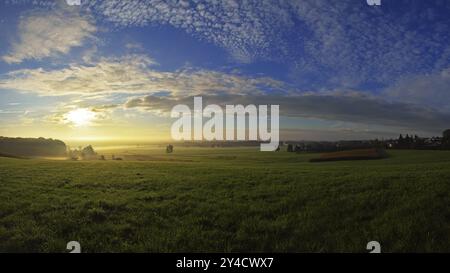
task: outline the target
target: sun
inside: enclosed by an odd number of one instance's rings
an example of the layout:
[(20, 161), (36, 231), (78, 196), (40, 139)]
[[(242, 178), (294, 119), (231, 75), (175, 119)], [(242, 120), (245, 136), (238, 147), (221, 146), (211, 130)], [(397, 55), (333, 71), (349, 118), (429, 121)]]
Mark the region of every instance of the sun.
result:
[(73, 110), (69, 112), (65, 115), (65, 119), (69, 122), (76, 126), (85, 126), (91, 124), (91, 123), (96, 117), (96, 113), (88, 109), (82, 108), (78, 108), (80, 109)]

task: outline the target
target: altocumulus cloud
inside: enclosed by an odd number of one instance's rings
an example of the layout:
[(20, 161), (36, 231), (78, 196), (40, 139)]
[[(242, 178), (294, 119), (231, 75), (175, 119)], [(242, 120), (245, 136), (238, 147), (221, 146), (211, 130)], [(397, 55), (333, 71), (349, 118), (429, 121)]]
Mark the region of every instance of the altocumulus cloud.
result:
[(186, 31), (194, 36), (211, 42), (225, 49), (239, 62), (251, 62), (257, 60), (270, 60), (290, 65), (293, 77), (303, 83), (323, 85), (326, 81), (330, 86), (343, 86), (354, 87), (368, 81), (391, 85), (399, 76), (419, 74), (429, 71), (431, 66), (442, 69), (448, 66), (450, 16), (450, 3), (446, 1), (421, 1), (399, 0), (395, 1), (396, 6), (406, 8), (398, 10), (387, 1), (383, 4), (383, 10), (368, 7), (365, 0), (332, 1), (328, 0), (261, 0), (238, 1), (234, 0), (220, 1), (213, 0), (197, 1), (180, 0), (176, 1), (142, 0), (138, 1), (102, 0), (88, 1), (85, 5), (98, 16), (119, 26), (169, 25)]
[(236, 0), (216, 1), (190, 1), (186, 0), (174, 1), (143, 0), (137, 1), (129, 1), (111, 0), (105, 1), (94, 0), (84, 4), (98, 15), (119, 26), (143, 26), (151, 24), (167, 24), (182, 29), (201, 39), (205, 39), (227, 50), (237, 60), (241, 62), (250, 62), (257, 58), (264, 58), (271, 53), (275, 44), (283, 45), (282, 29), (293, 24), (289, 14), (289, 8), (286, 1), (240, 1)]
[[(343, 0), (339, 1), (323, 0), (250, 0), (246, 1), (228, 0), (219, 1), (215, 0), (194, 1), (190, 0), (169, 1), (153, 0), (92, 0), (82, 2), (80, 9), (92, 15), (99, 22), (103, 21), (114, 24), (118, 27), (158, 25), (168, 25), (182, 30), (201, 40), (205, 40), (227, 50), (235, 61), (245, 63), (261, 60), (275, 61), (290, 66), (292, 78), (311, 88), (318, 86), (334, 88), (342, 86), (356, 88), (366, 82), (389, 85), (402, 76), (428, 73), (433, 69), (445, 69), (450, 65), (449, 61), (450, 51), (448, 30), (450, 26), (450, 1), (413, 1), (407, 0), (385, 1), (381, 9), (368, 7), (365, 0)], [(35, 3), (51, 5), (52, 1), (41, 0)], [(25, 52), (17, 58), (9, 58), (10, 61), (23, 59)], [(88, 33), (91, 28), (85, 28)], [(64, 52), (65, 48), (58, 51)]]

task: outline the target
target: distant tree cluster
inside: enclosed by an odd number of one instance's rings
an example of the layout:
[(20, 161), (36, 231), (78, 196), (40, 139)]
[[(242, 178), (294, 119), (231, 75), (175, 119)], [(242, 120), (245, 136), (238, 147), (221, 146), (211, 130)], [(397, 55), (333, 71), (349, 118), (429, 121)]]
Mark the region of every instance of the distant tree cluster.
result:
[(0, 153), (5, 154), (19, 156), (39, 156), (58, 157), (62, 157), (66, 156), (67, 148), (65, 143), (59, 140), (48, 139), (42, 138), (16, 138), (0, 137)]
[(419, 138), (417, 135), (411, 136), (413, 135), (409, 136), (408, 133), (404, 138), (402, 134), (401, 133), (397, 141), (397, 148), (414, 148), (420, 146), (422, 146), (425, 142), (423, 138)]
[[(95, 151), (91, 145), (88, 146), (83, 148), (79, 147), (78, 149), (74, 149), (74, 150), (69, 149), (67, 153), (70, 160), (78, 160), (80, 159), (85, 160), (89, 160), (98, 159), (98, 157), (97, 153)], [(104, 156), (101, 156), (99, 159), (103, 160), (105, 160)]]
[(385, 141), (387, 149), (388, 148), (403, 149), (426, 149), (441, 150), (445, 150), (450, 149), (450, 129), (443, 132), (442, 137), (435, 137), (423, 138), (416, 135), (408, 135), (404, 136), (401, 134), (398, 139), (394, 140), (389, 140)]

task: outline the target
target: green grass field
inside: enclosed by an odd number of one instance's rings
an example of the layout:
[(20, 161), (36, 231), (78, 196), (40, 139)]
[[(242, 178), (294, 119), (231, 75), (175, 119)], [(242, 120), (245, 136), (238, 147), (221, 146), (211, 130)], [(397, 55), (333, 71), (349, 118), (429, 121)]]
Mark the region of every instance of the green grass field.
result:
[(263, 153), (254, 148), (175, 148), (174, 154), (165, 154), (164, 149), (155, 147), (99, 152), (108, 155), (122, 156), (125, 161), (66, 161), (60, 160), (0, 158), (0, 252), (64, 252), (68, 241), (80, 241), (83, 252), (335, 252), (366, 252), (367, 241), (380, 241), (383, 252), (450, 252), (450, 151), (389, 151), (390, 157), (383, 160), (310, 163), (309, 159), (318, 154)]

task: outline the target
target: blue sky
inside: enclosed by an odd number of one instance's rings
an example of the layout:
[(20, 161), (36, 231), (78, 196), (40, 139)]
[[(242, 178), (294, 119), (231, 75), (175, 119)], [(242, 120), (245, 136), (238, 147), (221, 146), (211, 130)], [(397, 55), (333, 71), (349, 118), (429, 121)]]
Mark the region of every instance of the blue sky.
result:
[[(281, 137), (285, 139), (352, 139), (396, 136), (400, 133), (415, 133), (428, 136), (439, 134), (450, 125), (450, 0), (382, 0), (382, 6), (368, 6), (365, 0), (334, 1), (330, 0), (226, 1), (155, 1), (82, 0), (80, 6), (69, 6), (66, 1), (46, 1), (10, 0), (0, 2), (0, 135), (15, 136), (42, 136), (66, 139), (86, 137), (108, 138), (113, 133), (119, 138), (130, 139), (137, 135), (148, 140), (168, 138), (171, 120), (166, 116), (172, 106), (181, 102), (192, 103), (192, 96), (202, 95), (208, 103), (279, 104), (281, 112)], [(76, 126), (66, 114), (80, 108), (95, 112), (89, 126)]]

